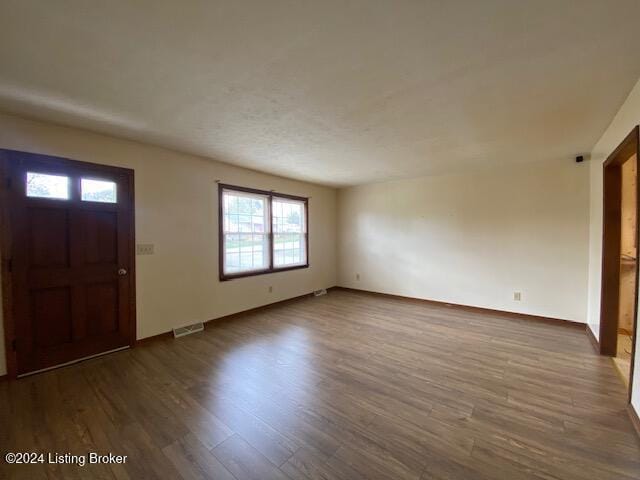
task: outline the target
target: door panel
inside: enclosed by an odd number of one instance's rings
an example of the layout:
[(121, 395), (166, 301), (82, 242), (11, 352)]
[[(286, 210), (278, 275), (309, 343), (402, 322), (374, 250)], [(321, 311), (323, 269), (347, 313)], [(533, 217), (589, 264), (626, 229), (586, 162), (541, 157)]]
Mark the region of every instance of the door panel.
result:
[(69, 216), (67, 210), (40, 208), (28, 208), (29, 229), (28, 233), (29, 245), (29, 256), (32, 268), (40, 267), (69, 266)]
[(15, 355), (18, 375), (131, 344), (135, 341), (135, 312), (133, 248), (133, 172), (129, 170), (19, 152), (0, 151), (10, 178), (9, 205), (11, 264), (10, 278), (12, 297), (11, 320), (15, 337)]
[(71, 289), (67, 287), (59, 287), (61, 288), (33, 289), (31, 292), (30, 304), (32, 309), (31, 314), (31, 320), (33, 324), (34, 344), (35, 348), (48, 348), (52, 346), (72, 342)]
[(116, 264), (118, 259), (117, 239), (118, 229), (116, 212), (93, 211), (85, 210), (81, 215), (82, 246), (85, 256), (84, 260), (86, 264)]
[(93, 336), (117, 332), (119, 324), (118, 319), (119, 304), (118, 297), (118, 286), (116, 281), (91, 284), (85, 287), (85, 296), (86, 312), (88, 317), (94, 320), (88, 324), (88, 335)]

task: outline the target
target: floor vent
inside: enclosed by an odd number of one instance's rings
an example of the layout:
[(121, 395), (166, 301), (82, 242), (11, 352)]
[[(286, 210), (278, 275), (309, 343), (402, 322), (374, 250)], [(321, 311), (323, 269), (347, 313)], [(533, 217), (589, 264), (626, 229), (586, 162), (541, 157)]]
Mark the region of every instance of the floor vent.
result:
[(314, 296), (320, 296), (328, 294), (326, 289), (321, 289), (313, 292)]
[(194, 333), (196, 333), (204, 330), (204, 326), (202, 322), (198, 322), (191, 325), (186, 326), (173, 329), (174, 338), (177, 338)]

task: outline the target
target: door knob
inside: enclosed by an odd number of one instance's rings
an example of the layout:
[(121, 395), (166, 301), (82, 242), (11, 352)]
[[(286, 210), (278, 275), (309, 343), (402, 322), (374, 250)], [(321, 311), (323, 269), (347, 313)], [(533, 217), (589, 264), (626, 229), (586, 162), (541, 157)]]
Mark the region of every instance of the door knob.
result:
[(118, 275), (123, 276), (127, 274), (127, 270), (124, 268), (120, 268), (118, 271)]

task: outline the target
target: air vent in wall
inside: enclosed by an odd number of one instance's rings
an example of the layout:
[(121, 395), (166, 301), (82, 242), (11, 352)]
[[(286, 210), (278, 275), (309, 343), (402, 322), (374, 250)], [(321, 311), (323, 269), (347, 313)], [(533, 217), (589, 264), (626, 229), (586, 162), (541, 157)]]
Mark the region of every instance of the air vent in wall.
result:
[(204, 330), (204, 326), (202, 322), (198, 322), (191, 325), (175, 328), (173, 330), (174, 338), (177, 338), (194, 333), (196, 333)]

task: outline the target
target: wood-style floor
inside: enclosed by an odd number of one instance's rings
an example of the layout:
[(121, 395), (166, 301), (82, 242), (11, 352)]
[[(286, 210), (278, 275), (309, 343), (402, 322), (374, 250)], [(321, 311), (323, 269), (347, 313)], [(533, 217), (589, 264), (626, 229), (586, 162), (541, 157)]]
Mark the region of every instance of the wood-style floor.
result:
[(640, 478), (640, 445), (625, 410), (626, 391), (609, 358), (596, 356), (583, 329), (470, 312), (409, 301), (336, 290), (323, 297), (298, 300), (208, 326), (205, 332), (176, 340), (165, 339), (91, 361), (0, 385), (0, 450), (84, 454), (92, 452), (128, 455), (125, 465), (0, 465), (3, 478), (256, 479), (564, 479), (599, 480)]

